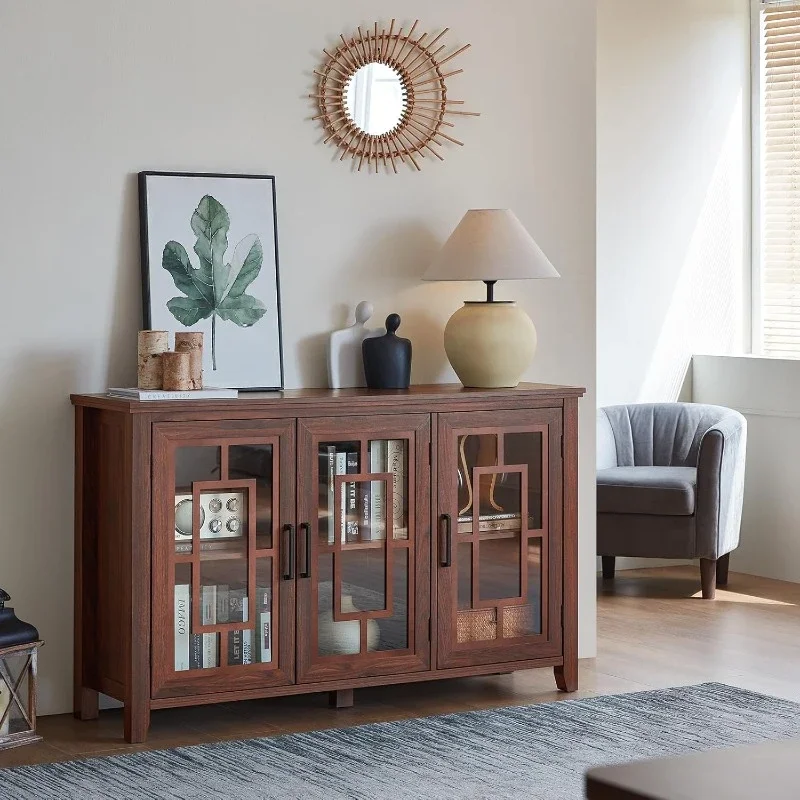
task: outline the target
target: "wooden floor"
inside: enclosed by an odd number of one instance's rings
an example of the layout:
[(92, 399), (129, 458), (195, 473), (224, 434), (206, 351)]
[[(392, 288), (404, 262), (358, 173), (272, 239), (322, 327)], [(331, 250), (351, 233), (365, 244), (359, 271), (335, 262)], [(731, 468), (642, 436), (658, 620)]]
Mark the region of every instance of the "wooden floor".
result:
[(569, 696), (556, 692), (551, 669), (506, 675), (357, 690), (353, 709), (329, 710), (326, 694), (155, 712), (147, 745), (130, 746), (123, 741), (120, 711), (103, 711), (99, 721), (81, 723), (68, 715), (41, 718), (39, 728), (45, 742), (0, 753), (0, 767), (162, 748), (234, 738), (245, 738), (482, 708), (533, 703), (712, 681), (717, 681), (800, 701), (800, 683), (797, 679), (800, 660), (800, 585), (732, 573), (727, 590), (718, 590), (716, 601), (703, 601), (699, 596), (699, 570), (681, 567), (620, 572), (614, 582), (598, 582), (598, 658), (580, 662), (580, 692)]

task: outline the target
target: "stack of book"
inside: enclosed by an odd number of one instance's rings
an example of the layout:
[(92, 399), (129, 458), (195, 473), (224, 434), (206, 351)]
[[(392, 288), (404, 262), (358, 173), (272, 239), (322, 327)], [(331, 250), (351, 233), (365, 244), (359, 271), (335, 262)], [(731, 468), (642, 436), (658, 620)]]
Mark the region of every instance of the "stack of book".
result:
[(162, 390), (153, 390), (134, 388), (110, 388), (106, 391), (109, 396), (138, 401), (154, 401), (177, 400), (200, 399), (213, 400), (238, 398), (238, 390), (234, 389), (211, 387), (184, 391)]
[[(478, 523), (478, 528), (479, 532), (506, 531), (519, 531), (521, 526), (521, 517), (520, 513), (507, 513), (499, 512), (495, 514), (481, 514)], [(473, 532), (473, 516), (461, 514), (458, 518), (458, 524), (457, 529), (459, 534), (467, 534)]]
[[(174, 625), (175, 671), (214, 668), (220, 666), (220, 633), (191, 633), (191, 587), (187, 584), (177, 584), (175, 588)], [(227, 636), (227, 665), (245, 665), (272, 662), (271, 588), (256, 589), (255, 631), (248, 629), (229, 631), (221, 636)], [(203, 585), (201, 589), (201, 624), (206, 625), (250, 621), (247, 592), (245, 588), (234, 588), (227, 585)]]
[[(243, 536), (238, 538), (216, 539), (209, 540), (201, 538), (200, 545), (201, 552), (216, 551), (237, 553), (242, 551), (243, 545), (242, 540)], [(193, 541), (176, 541), (175, 548), (175, 552), (179, 554), (189, 554), (193, 552)]]
[[(381, 480), (357, 482), (342, 482), (337, 499), (336, 475), (358, 474), (362, 471), (358, 450), (336, 445), (323, 445), (320, 449), (320, 506), (324, 513), (319, 522), (329, 544), (334, 544), (338, 535), (340, 543), (353, 543), (386, 540), (388, 524), (394, 535), (405, 529), (406, 445), (405, 440), (374, 440), (369, 443), (369, 463), (363, 470), (372, 474), (387, 473), (392, 474), (392, 509), (386, 509), (387, 498), (386, 483)], [(340, 511), (337, 531), (334, 511), (338, 502)]]

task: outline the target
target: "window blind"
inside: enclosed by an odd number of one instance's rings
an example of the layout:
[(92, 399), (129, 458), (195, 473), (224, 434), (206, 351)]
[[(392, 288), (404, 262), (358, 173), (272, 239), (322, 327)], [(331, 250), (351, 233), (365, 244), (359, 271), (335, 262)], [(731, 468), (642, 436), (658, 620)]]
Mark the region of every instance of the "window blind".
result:
[(761, 107), (760, 210), (762, 351), (767, 355), (800, 359), (800, 2), (765, 3), (761, 11)]

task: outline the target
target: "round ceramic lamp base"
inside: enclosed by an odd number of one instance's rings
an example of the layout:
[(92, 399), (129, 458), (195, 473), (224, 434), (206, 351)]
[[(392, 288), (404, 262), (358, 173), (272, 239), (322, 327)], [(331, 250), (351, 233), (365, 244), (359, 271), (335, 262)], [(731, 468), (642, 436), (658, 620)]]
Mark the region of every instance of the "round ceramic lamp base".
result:
[(536, 350), (537, 336), (535, 327), (529, 316), (513, 302), (465, 302), (464, 306), (451, 317), (444, 332), (444, 344), (449, 361), (464, 386), (476, 388), (500, 388), (516, 386), (532, 360)]

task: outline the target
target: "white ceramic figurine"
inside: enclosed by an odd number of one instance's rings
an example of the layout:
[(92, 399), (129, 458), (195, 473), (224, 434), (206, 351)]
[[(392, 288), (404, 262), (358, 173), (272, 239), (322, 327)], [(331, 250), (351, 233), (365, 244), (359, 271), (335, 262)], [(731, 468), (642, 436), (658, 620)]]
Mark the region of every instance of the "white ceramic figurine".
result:
[(373, 314), (373, 305), (367, 301), (361, 301), (355, 308), (355, 323), (349, 327), (333, 332), (330, 337), (328, 356), (328, 375), (330, 388), (334, 389), (366, 386), (362, 354), (362, 343), (364, 339), (385, 334), (385, 329), (370, 329), (365, 326)]

